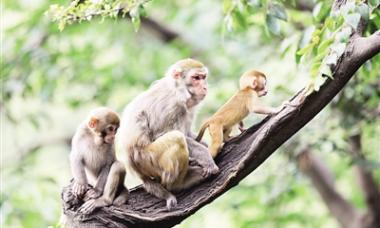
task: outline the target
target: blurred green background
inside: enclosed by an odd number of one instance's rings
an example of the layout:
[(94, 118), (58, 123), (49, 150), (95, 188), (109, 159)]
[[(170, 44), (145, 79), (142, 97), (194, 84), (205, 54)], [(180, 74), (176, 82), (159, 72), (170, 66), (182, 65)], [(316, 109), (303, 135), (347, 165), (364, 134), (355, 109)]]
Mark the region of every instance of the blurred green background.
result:
[[(302, 46), (312, 30), (328, 16), (332, 1), (248, 1), (176, 0), (170, 1), (154, 0), (145, 5), (147, 19), (142, 19), (137, 33), (138, 22), (123, 18), (92, 18), (91, 22), (85, 21), (66, 26), (62, 32), (50, 19), (47, 11), (52, 4), (67, 5), (69, 1), (25, 0), (3, 0), (1, 4), (1, 78), (2, 95), (0, 103), (1, 119), (1, 227), (39, 227), (54, 226), (58, 223), (61, 211), (60, 194), (62, 187), (68, 183), (71, 177), (68, 161), (70, 141), (76, 127), (93, 107), (104, 105), (109, 106), (121, 113), (126, 104), (155, 80), (162, 77), (167, 67), (179, 59), (193, 57), (205, 63), (209, 68), (209, 94), (201, 106), (193, 130), (197, 131), (201, 122), (217, 110), (237, 89), (239, 76), (246, 70), (255, 69), (265, 72), (268, 77), (269, 94), (263, 99), (265, 103), (276, 107), (306, 85), (310, 77), (308, 59), (297, 64), (295, 51)], [(299, 168), (298, 154), (306, 148), (321, 159), (334, 178), (337, 192), (360, 212), (365, 212), (367, 207), (364, 195), (354, 172), (358, 164), (373, 175), (378, 186), (380, 182), (380, 58), (378, 54), (363, 67), (340, 94), (310, 123), (286, 143), (260, 167), (237, 186), (181, 223), (178, 227), (336, 227), (340, 224), (329, 211), (311, 180)], [(366, 160), (352, 157), (352, 138), (358, 134), (362, 145), (360, 153), (365, 154)], [(365, 34), (370, 33), (380, 25), (379, 12), (373, 11)], [(245, 121), (246, 127), (258, 122), (263, 116), (251, 115)], [(126, 184), (131, 187), (139, 183), (135, 177), (127, 176)], [(235, 4), (235, 8), (226, 13), (225, 9), (230, 4)], [(123, 154), (118, 153), (118, 158), (123, 159)]]

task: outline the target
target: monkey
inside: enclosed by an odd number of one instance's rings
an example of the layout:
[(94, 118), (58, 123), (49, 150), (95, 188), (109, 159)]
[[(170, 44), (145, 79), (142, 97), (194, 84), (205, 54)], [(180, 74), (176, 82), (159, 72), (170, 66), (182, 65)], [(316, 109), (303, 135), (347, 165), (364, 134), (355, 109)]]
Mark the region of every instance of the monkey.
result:
[(195, 135), (190, 131), (197, 105), (206, 97), (208, 87), (207, 83), (208, 69), (199, 61), (189, 58), (178, 61), (169, 67), (164, 77), (152, 83), (150, 88), (132, 100), (125, 108), (122, 116), (120, 129), (117, 136), (121, 149), (127, 153), (129, 167), (137, 174), (142, 181), (144, 187), (147, 192), (161, 199), (166, 200), (166, 208), (171, 211), (178, 203), (174, 193), (193, 186), (220, 171), (212, 158), (207, 152), (207, 147), (201, 143), (195, 141)]
[[(74, 179), (72, 187), (72, 192), (76, 197), (84, 199), (86, 202), (78, 210), (87, 215), (97, 208), (112, 205), (121, 205), (127, 202), (129, 191), (124, 185), (126, 171), (124, 165), (116, 159), (114, 144), (115, 135), (119, 127), (120, 122), (118, 114), (106, 107), (100, 107), (91, 111), (88, 118), (80, 124), (75, 133), (72, 140), (72, 149), (70, 155), (70, 163), (72, 172)], [(88, 189), (88, 184), (94, 186)]]
[(258, 98), (266, 95), (268, 91), (266, 85), (266, 77), (264, 73), (254, 70), (249, 70), (240, 77), (239, 85), (240, 89), (213, 115), (206, 121), (202, 124), (198, 135), (196, 138), (197, 142), (201, 140), (206, 129), (208, 128), (211, 139), (211, 144), (209, 147), (209, 152), (214, 159), (216, 157), (222, 146), (223, 142), (230, 140), (230, 134), (234, 126), (238, 124), (241, 132), (244, 132), (242, 120), (249, 115), (248, 114), (253, 112), (255, 113), (273, 115), (281, 111), (285, 105), (290, 102), (285, 102), (280, 106), (276, 108), (264, 106), (258, 103)]

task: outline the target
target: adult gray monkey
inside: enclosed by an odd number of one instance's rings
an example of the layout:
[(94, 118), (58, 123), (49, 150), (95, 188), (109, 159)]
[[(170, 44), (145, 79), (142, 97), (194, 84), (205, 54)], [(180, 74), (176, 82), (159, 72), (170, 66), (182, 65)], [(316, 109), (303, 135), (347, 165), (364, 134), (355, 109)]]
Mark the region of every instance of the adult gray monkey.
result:
[(134, 99), (124, 110), (118, 135), (118, 139), (123, 150), (127, 153), (129, 164), (142, 180), (146, 191), (161, 199), (165, 199), (167, 207), (170, 211), (177, 203), (176, 197), (171, 192), (188, 188), (202, 181), (211, 175), (216, 174), (219, 170), (208, 151), (206, 146), (196, 141), (190, 129), (195, 111), (195, 106), (203, 100), (207, 93), (207, 80), (208, 70), (201, 62), (191, 59), (185, 59), (177, 62), (170, 67), (163, 78), (153, 83), (149, 89)]

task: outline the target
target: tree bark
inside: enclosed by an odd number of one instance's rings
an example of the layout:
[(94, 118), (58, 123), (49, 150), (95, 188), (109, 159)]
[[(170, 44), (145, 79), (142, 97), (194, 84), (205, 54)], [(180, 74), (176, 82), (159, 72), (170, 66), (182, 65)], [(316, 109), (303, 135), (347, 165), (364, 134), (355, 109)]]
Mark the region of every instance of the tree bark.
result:
[(351, 152), (355, 160), (357, 160), (356, 169), (357, 178), (360, 186), (363, 192), (368, 209), (368, 213), (364, 221), (363, 219), (365, 227), (380, 227), (380, 192), (378, 187), (372, 175), (371, 171), (367, 169), (364, 165), (364, 163), (366, 160), (362, 152), (361, 145), (360, 134), (350, 136), (349, 142), (351, 147)]
[(225, 144), (221, 152), (215, 160), (220, 169), (220, 173), (201, 184), (177, 194), (178, 204), (174, 211), (167, 212), (164, 201), (158, 199), (145, 192), (142, 187), (132, 189), (128, 203), (122, 207), (113, 206), (102, 208), (89, 215), (83, 215), (76, 212), (81, 203), (73, 197), (70, 191), (70, 186), (65, 187), (62, 194), (64, 213), (67, 217), (68, 225), (72, 227), (170, 227), (179, 223), (236, 185), (259, 166), (281, 145), (317, 115), (334, 97), (346, 84), (362, 64), (380, 51), (380, 31), (367, 38), (353, 36), (350, 40), (343, 55), (333, 72), (333, 79), (328, 79), (318, 92), (313, 93), (304, 99), (301, 91), (291, 99), (297, 101), (303, 101), (296, 107), (288, 106), (275, 116), (267, 117), (259, 123), (253, 126), (239, 136)]

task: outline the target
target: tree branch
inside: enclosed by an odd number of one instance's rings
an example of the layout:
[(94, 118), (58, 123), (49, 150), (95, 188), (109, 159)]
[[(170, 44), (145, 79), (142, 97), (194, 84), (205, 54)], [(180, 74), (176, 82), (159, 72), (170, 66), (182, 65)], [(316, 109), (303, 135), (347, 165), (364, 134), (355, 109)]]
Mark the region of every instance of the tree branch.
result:
[(141, 20), (142, 25), (146, 28), (148, 28), (150, 29), (157, 34), (160, 39), (165, 42), (171, 42), (176, 39), (180, 37), (180, 36), (177, 32), (166, 26), (165, 26), (162, 24), (151, 18), (147, 17), (142, 17)]
[[(356, 166), (356, 171), (358, 179), (359, 184), (363, 191), (368, 208), (370, 218), (368, 222), (372, 224), (373, 227), (380, 227), (380, 192), (372, 175), (370, 171), (364, 167), (363, 162), (359, 163), (359, 161)], [(366, 160), (362, 152), (361, 145), (360, 134), (354, 135), (350, 137), (349, 142), (354, 159), (362, 161)]]
[(297, 158), (299, 166), (302, 172), (309, 177), (331, 213), (338, 221), (342, 227), (352, 227), (353, 224), (357, 224), (360, 220), (361, 216), (355, 208), (346, 200), (345, 200), (341, 194), (337, 192), (334, 185), (333, 176), (330, 171), (324, 163), (319, 158), (309, 151), (309, 148), (305, 148)]
[(354, 51), (356, 56), (354, 57), (358, 59), (358, 60), (363, 59), (369, 59), (371, 58), (380, 52), (380, 30), (379, 30), (367, 37), (360, 37), (357, 35), (353, 35), (357, 37), (356, 38), (355, 40), (356, 44), (353, 48), (357, 49), (355, 50)]
[(334, 80), (328, 79), (319, 91), (311, 94), (306, 99), (302, 99), (302, 92), (298, 93), (292, 100), (304, 100), (298, 107), (288, 106), (275, 116), (265, 118), (264, 120), (250, 128), (241, 135), (225, 144), (221, 152), (215, 160), (220, 169), (220, 173), (201, 184), (195, 187), (176, 194), (179, 203), (173, 211), (167, 212), (164, 201), (158, 199), (145, 192), (142, 187), (132, 189), (128, 203), (122, 207), (105, 207), (88, 216), (75, 212), (81, 203), (73, 197), (70, 191), (70, 186), (65, 187), (62, 194), (64, 212), (67, 216), (70, 227), (91, 227), (95, 226), (118, 227), (169, 227), (177, 224), (236, 185), (259, 166), (281, 145), (318, 114), (334, 97), (345, 85), (363, 63), (376, 53), (371, 49), (366, 48), (370, 54), (358, 49), (366, 40), (369, 44), (378, 41), (373, 38), (363, 38), (352, 37), (339, 63), (335, 68), (333, 74)]
[[(170, 42), (178, 38), (179, 38), (179, 34), (175, 31), (168, 27), (160, 23), (154, 19), (147, 17), (141, 17), (141, 23), (144, 27), (148, 28), (156, 34), (157, 34), (160, 39), (165, 42)], [(127, 19), (131, 19), (130, 15), (123, 12), (124, 8), (120, 6), (120, 8), (114, 10), (113, 12), (114, 12), (120, 17), (124, 18), (125, 15)], [(96, 17), (100, 16), (101, 12), (97, 11), (95, 12), (86, 14), (87, 16)], [(74, 22), (75, 21), (79, 20), (80, 18), (73, 14), (71, 18)], [(83, 3), (85, 1), (81, 0), (77, 2), (77, 6)]]

